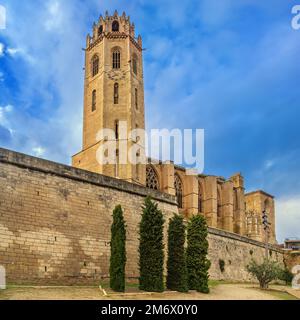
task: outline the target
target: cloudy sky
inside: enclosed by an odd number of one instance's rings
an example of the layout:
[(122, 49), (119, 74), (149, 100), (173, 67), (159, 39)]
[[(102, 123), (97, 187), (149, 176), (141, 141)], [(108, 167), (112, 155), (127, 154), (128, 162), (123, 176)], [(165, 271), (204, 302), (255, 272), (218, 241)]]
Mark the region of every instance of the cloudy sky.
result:
[(83, 78), (83, 50), (86, 34), (91, 31), (92, 23), (107, 9), (111, 14), (116, 9), (120, 12), (126, 11), (135, 23), (137, 33), (142, 34), (144, 45), (144, 63), (147, 122), (147, 128), (205, 128), (205, 173), (230, 177), (233, 173), (242, 172), (245, 178), (247, 191), (262, 189), (276, 196), (278, 241), (282, 241), (286, 237), (300, 236), (300, 32), (291, 27), (293, 5), (300, 4), (299, 0), (273, 0), (269, 1), (253, 0), (180, 0), (132, 0), (121, 1), (111, 0), (25, 0), (0, 0), (0, 4), (7, 8), (7, 29), (0, 31), (0, 146), (14, 150), (69, 164), (71, 155), (81, 150)]

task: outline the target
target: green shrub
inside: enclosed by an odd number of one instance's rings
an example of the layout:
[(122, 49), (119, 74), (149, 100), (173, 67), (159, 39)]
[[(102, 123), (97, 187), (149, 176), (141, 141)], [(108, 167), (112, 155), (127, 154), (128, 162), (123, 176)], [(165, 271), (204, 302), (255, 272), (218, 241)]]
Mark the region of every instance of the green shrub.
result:
[(286, 268), (282, 269), (279, 273), (279, 275), (278, 279), (283, 281), (287, 284), (285, 285), (291, 285), (294, 275)]
[(259, 282), (261, 290), (262, 289), (267, 289), (270, 282), (279, 278), (279, 277), (281, 270), (277, 262), (266, 259), (264, 259), (263, 263), (259, 264), (255, 260), (251, 260), (250, 264), (247, 267), (248, 272), (254, 276), (255, 277), (256, 277)]
[(185, 227), (183, 221), (183, 217), (179, 215), (174, 215), (174, 217), (170, 219), (169, 223), (168, 234), (168, 250), (167, 273), (167, 288), (171, 290), (182, 292), (188, 292), (187, 276), (187, 272), (185, 252), (184, 243), (185, 245)]
[(110, 268), (110, 286), (114, 291), (121, 292), (125, 292), (125, 276), (126, 254), (126, 234), (125, 225), (122, 208), (119, 204), (113, 211), (113, 222), (111, 228), (111, 245)]
[(140, 289), (145, 291), (160, 292), (164, 291), (163, 265), (164, 261), (163, 229), (164, 221), (162, 212), (158, 209), (158, 205), (152, 201), (150, 197), (146, 197), (143, 209), (142, 218), (140, 224), (140, 240), (139, 251), (140, 257), (139, 264), (140, 272), (139, 285)]
[(208, 282), (209, 276), (208, 271), (210, 267), (210, 262), (207, 258), (208, 250), (208, 244), (207, 237), (208, 233), (206, 221), (204, 217), (200, 215), (196, 215), (191, 218), (188, 224), (187, 233), (187, 259), (188, 281), (189, 289), (194, 290), (205, 293), (209, 292)]

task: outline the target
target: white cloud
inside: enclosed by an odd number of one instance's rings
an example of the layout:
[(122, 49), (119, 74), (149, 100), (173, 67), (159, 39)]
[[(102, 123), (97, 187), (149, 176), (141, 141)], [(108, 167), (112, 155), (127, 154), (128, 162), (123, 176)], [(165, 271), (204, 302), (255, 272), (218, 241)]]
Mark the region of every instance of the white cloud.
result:
[(17, 48), (7, 48), (7, 50), (6, 50), (9, 55), (13, 56), (17, 54), (18, 53), (22, 52), (22, 50)]
[(7, 117), (7, 114), (13, 111), (13, 106), (9, 105), (2, 107), (0, 105), (0, 124), (6, 126), (8, 121), (7, 120), (6, 115)]
[(40, 147), (36, 147), (31, 150), (34, 152), (35, 156), (40, 157), (44, 155), (46, 150), (44, 149), (46, 148), (43, 148), (39, 146)]
[(283, 242), (285, 238), (296, 237), (300, 238), (300, 194), (291, 197), (281, 198), (276, 199), (275, 203), (276, 205), (276, 218), (277, 234), (277, 238), (279, 242)]
[(266, 170), (271, 169), (274, 165), (274, 160), (267, 160), (266, 162), (265, 160), (264, 167)]
[(63, 10), (59, 1), (49, 1), (47, 5), (47, 15), (48, 13), (47, 19), (46, 19), (44, 24), (45, 28), (47, 31), (51, 31), (54, 29), (59, 29), (63, 21)]

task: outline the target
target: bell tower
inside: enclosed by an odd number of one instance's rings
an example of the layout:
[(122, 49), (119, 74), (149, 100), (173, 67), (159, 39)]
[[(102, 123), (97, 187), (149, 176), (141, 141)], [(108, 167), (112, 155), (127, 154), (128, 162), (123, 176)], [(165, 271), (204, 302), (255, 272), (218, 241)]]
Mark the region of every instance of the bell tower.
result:
[[(142, 43), (141, 36), (135, 37), (135, 26), (124, 12), (120, 17), (116, 10), (112, 17), (106, 12), (105, 17), (100, 16), (98, 22), (94, 23), (92, 35), (87, 36), (85, 52), (84, 104), (83, 119), (83, 144), (82, 151), (72, 157), (72, 166), (90, 171), (140, 184), (145, 186), (145, 165), (143, 161), (145, 155), (144, 136), (138, 135), (131, 135), (132, 130), (145, 128), (143, 68)], [(116, 143), (115, 158), (115, 163), (107, 163), (99, 162), (99, 151), (104, 144), (111, 142)], [(128, 157), (131, 149), (134, 149), (135, 162), (129, 161)], [(113, 134), (99, 135), (99, 131), (109, 129)], [(126, 161), (124, 162), (124, 155), (127, 151)], [(121, 156), (123, 161), (119, 161)]]

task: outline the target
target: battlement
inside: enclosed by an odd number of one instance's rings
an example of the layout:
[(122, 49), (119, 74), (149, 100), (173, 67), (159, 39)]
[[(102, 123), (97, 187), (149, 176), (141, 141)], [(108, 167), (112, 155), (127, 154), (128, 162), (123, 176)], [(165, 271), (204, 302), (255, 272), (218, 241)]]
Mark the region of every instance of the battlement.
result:
[(135, 25), (130, 20), (130, 16), (127, 16), (125, 12), (120, 16), (116, 10), (113, 15), (109, 15), (108, 11), (106, 11), (105, 16), (100, 15), (99, 20), (93, 24), (92, 35), (88, 34), (87, 37), (87, 49), (93, 46), (100, 41), (105, 37), (112, 38), (123, 38), (130, 37), (131, 41), (140, 49), (142, 49), (142, 39), (140, 35), (135, 39)]

